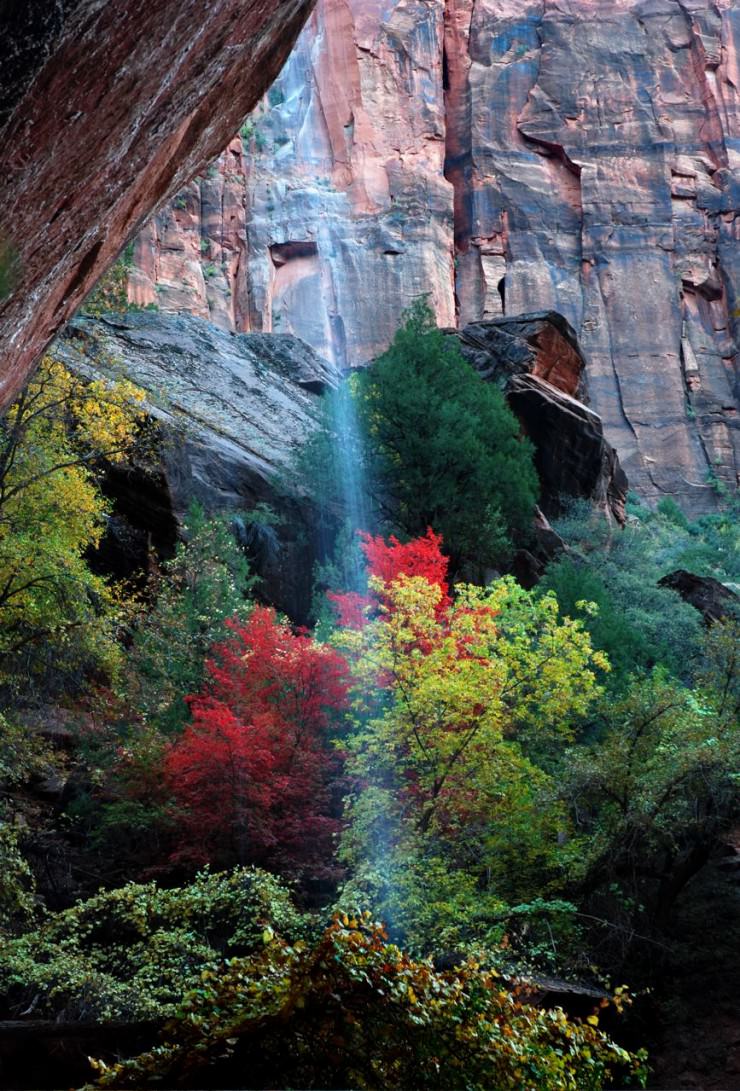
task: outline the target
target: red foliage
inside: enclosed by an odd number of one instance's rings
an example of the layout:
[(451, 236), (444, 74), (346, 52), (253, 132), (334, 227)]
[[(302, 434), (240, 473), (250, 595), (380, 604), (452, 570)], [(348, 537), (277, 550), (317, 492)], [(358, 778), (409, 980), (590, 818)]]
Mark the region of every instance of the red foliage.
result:
[(367, 559), (369, 574), (380, 579), (385, 583), (390, 584), (400, 576), (421, 577), (440, 587), (445, 597), (448, 593), (447, 575), (449, 560), (441, 553), (442, 537), (428, 528), (425, 536), (414, 539), (406, 543), (400, 543), (395, 536), (391, 536), (387, 544), (381, 536), (375, 537), (363, 533), (362, 549)]
[(332, 788), (340, 774), (341, 758), (330, 742), (347, 702), (346, 663), (339, 653), (289, 629), (270, 608), (256, 607), (245, 624), (231, 622), (232, 637), (215, 649), (215, 658), (207, 663), (210, 681), (205, 693), (190, 700), (194, 720), (170, 749), (165, 762), (167, 780), (182, 814), (182, 841), (177, 857), (220, 864), (255, 863), (281, 870), (327, 873), (332, 857), (332, 836), (339, 827), (332, 808)]
[[(441, 552), (442, 538), (429, 528), (424, 536), (402, 544), (394, 535), (386, 542), (381, 536), (375, 537), (361, 531), (362, 548), (366, 558), (369, 576), (379, 579), (388, 586), (401, 576), (420, 577), (439, 587), (442, 593), (437, 609), (438, 616), (444, 614), (450, 605), (449, 590), (447, 579), (449, 560)], [(336, 609), (339, 622), (343, 627), (358, 628), (364, 623), (366, 609), (381, 604), (388, 605), (383, 595), (373, 592), (366, 597), (350, 591), (343, 594), (330, 593), (328, 597)]]

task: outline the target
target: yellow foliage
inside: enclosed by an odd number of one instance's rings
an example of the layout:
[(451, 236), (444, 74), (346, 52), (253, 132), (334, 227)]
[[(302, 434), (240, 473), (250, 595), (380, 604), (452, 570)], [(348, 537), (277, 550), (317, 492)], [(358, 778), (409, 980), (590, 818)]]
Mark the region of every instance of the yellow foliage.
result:
[(348, 743), (351, 770), (365, 787), (352, 805), (353, 827), (345, 839), (348, 859), (355, 852), (362, 856), (365, 838), (373, 836), (376, 805), (397, 808), (391, 820), (416, 836), (439, 835), (492, 871), (505, 874), (512, 858), (526, 888), (528, 866), (533, 874), (548, 854), (555, 854), (565, 818), (541, 759), (572, 738), (574, 725), (601, 692), (596, 671), (609, 669), (604, 657), (592, 649), (589, 635), (580, 621), (560, 617), (554, 596), (535, 597), (506, 577), (486, 587), (458, 585), (452, 605), (444, 605), (440, 588), (423, 577), (400, 576), (389, 585), (370, 580), (380, 606), (361, 628), (341, 631), (333, 638), (352, 664), (356, 728)]
[(108, 668), (115, 662), (116, 652), (113, 637), (119, 607), (112, 587), (91, 572), (83, 558), (86, 550), (99, 544), (107, 513), (106, 504), (95, 480), (94, 469), (101, 459), (117, 461), (127, 457), (144, 417), (142, 392), (128, 381), (112, 385), (78, 378), (49, 356), (0, 425), (0, 679), (15, 671), (48, 670), (50, 660), (57, 664), (89, 660)]

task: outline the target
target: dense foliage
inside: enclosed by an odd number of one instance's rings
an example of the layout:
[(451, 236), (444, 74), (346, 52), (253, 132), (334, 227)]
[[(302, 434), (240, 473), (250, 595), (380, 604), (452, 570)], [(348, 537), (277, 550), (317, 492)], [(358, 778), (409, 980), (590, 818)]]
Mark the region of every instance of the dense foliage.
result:
[[(379, 898), (376, 908), (407, 942), (430, 950), (445, 936), (448, 942), (474, 938), (467, 917), (471, 913), (480, 936), (486, 903), (494, 921), (500, 920), (504, 897), (522, 901), (535, 894), (555, 862), (563, 819), (552, 780), (546, 770), (549, 756), (572, 737), (574, 723), (587, 712), (600, 691), (595, 671), (606, 669), (606, 661), (593, 651), (581, 622), (559, 618), (555, 598), (536, 599), (507, 577), (484, 588), (457, 586), (454, 601), (446, 595), (445, 564), (436, 539), (426, 538), (426, 565), (406, 565), (408, 574), (391, 562), (404, 560), (404, 547), (389, 549), (371, 538), (364, 546), (370, 562), (370, 597), (357, 627), (343, 630), (334, 638), (352, 665), (355, 726), (347, 744), (351, 757), (349, 767), (358, 784), (349, 807), (350, 823), (343, 842), (343, 857), (351, 866), (356, 897)], [(400, 906), (408, 870), (418, 875), (428, 894), (413, 906)], [(467, 915), (454, 895), (456, 879), (471, 898)], [(429, 921), (429, 896), (438, 900), (441, 910)], [(433, 926), (425, 936), (420, 926), (424, 918)], [(448, 920), (441, 911), (446, 900)]]
[(233, 958), (221, 972), (204, 974), (199, 988), (186, 997), (157, 1047), (131, 1061), (101, 1067), (98, 1087), (140, 1087), (166, 1080), (170, 1086), (196, 1079), (204, 1067), (243, 1088), (281, 1087), (382, 1089), (455, 1088), (481, 1091), (598, 1091), (612, 1074), (621, 1073), (623, 1081), (643, 1085), (643, 1058), (631, 1056), (600, 1032), (596, 1013), (584, 1022), (569, 1021), (561, 1010), (543, 1011), (521, 1002), (497, 976), (471, 961), (448, 973), (435, 972), (429, 964), (412, 960), (388, 942), (385, 930), (365, 917), (354, 919), (335, 920), (315, 944), (288, 944), (266, 929), (264, 952), (248, 959)]
[(111, 585), (90, 571), (84, 552), (97, 544), (104, 529), (106, 505), (94, 475), (102, 460), (122, 460), (134, 444), (142, 417), (142, 393), (125, 380), (113, 386), (75, 376), (49, 357), (0, 423), (0, 686), (50, 686), (59, 675), (65, 675), (68, 688), (75, 672), (95, 665), (109, 668), (116, 656), (115, 632), (119, 608)]
[(206, 659), (213, 647), (227, 635), (226, 619), (245, 619), (249, 611), (248, 596), (255, 582), (244, 554), (238, 547), (226, 519), (207, 518), (200, 505), (192, 504), (184, 525), (185, 542), (178, 544), (174, 558), (163, 564), (153, 594), (153, 605), (141, 614), (135, 631), (124, 692), (127, 705), (137, 710), (145, 722), (164, 734), (170, 734), (181, 728), (190, 718), (186, 698), (199, 690), (204, 678)]
[(154, 1018), (174, 1015), (186, 990), (197, 987), (203, 973), (221, 967), (225, 957), (241, 956), (262, 946), (263, 931), (270, 926), (289, 939), (299, 939), (307, 924), (295, 909), (285, 888), (273, 877), (257, 870), (239, 869), (227, 875), (201, 874), (181, 889), (160, 889), (153, 883), (128, 885), (112, 891), (105, 891), (61, 913), (45, 918), (34, 931), (5, 943), (0, 971), (0, 990), (6, 1010), (15, 1013), (31, 1008), (36, 1014), (63, 1019), (96, 1020)]
[(567, 554), (549, 566), (540, 588), (554, 591), (564, 612), (573, 613), (579, 600), (590, 600), (599, 607), (586, 622), (596, 647), (606, 652), (612, 665), (612, 686), (624, 687), (633, 671), (663, 664), (677, 676), (688, 681), (700, 654), (702, 625), (700, 614), (674, 591), (658, 584), (662, 576), (681, 568), (729, 582), (740, 580), (740, 528), (732, 512), (706, 517), (692, 525), (673, 510), (677, 507), (665, 503), (654, 513), (636, 506), (627, 527), (614, 536), (601, 518), (584, 504), (576, 504), (556, 526), (570, 548)]
[[(671, 501), (650, 512), (631, 504), (628, 528), (617, 531), (591, 510), (571, 509), (557, 526), (568, 546), (533, 592), (491, 572), (528, 525), (536, 493), (529, 449), (495, 388), (482, 383), (418, 306), (376, 367), (353, 377), (343, 392), (342, 413), (312, 444), (313, 465), (330, 485), (322, 518), (336, 548), (322, 572), (321, 624), (302, 630), (261, 601), (245, 554), (251, 513), (218, 519), (193, 506), (173, 557), (151, 558), (135, 592), (95, 573), (88, 561), (108, 518), (99, 480), (104, 465), (128, 457), (142, 433), (142, 395), (131, 386), (78, 379), (49, 359), (0, 426), (0, 1001), (5, 1017), (147, 1022), (155, 1047), (127, 1061), (108, 1055), (98, 1066), (101, 1086), (449, 1087), (578, 1091), (643, 1081), (642, 1061), (610, 1042), (599, 1027), (612, 980), (659, 988), (677, 979), (676, 921), (690, 919), (693, 893), (708, 873), (717, 880), (716, 855), (739, 821), (740, 667), (737, 618), (711, 624), (658, 580), (679, 567), (732, 584), (740, 578), (737, 521), (727, 512), (690, 523)], [(532, 1003), (543, 975), (575, 978), (603, 1007), (580, 1020)], [(462, 574), (488, 573), (485, 585), (461, 582)]]

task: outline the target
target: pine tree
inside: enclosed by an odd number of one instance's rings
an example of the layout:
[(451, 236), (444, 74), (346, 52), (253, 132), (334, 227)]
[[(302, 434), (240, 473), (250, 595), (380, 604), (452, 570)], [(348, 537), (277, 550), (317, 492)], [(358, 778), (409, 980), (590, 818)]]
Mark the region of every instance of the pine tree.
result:
[(527, 529), (539, 491), (530, 442), (520, 436), (519, 426), (498, 388), (479, 379), (451, 340), (435, 327), (431, 311), (423, 300), (413, 306), (389, 349), (368, 369), (354, 378), (359, 418), (365, 434), (368, 474), (385, 528), (407, 537), (423, 536), (429, 526), (442, 535), (453, 559), (453, 569), (465, 559), (489, 566), (503, 561), (512, 547), (512, 533)]

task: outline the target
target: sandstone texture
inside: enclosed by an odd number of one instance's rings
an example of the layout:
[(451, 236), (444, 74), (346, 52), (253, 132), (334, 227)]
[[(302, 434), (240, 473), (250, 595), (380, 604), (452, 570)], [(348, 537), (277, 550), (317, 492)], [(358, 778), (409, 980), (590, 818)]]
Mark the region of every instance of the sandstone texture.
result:
[[(586, 365), (573, 329), (561, 316), (551, 311), (485, 320), (468, 325), (461, 332), (448, 331), (457, 338), (463, 355), (486, 381), (496, 382), (507, 396), (508, 402), (535, 448), (535, 461), (540, 481), (541, 516), (554, 517), (563, 511), (563, 503), (572, 498), (589, 499), (620, 526), (625, 523), (625, 506), (628, 482), (613, 446), (605, 439), (602, 419), (588, 404)], [(549, 547), (551, 529), (544, 518), (537, 527), (540, 544)]]
[(155, 546), (173, 545), (180, 523), (194, 499), (208, 511), (252, 511), (262, 503), (283, 518), (276, 529), (267, 533), (275, 549), (254, 550), (264, 595), (295, 618), (305, 618), (309, 605), (313, 561), (312, 528), (314, 524), (309, 498), (298, 495), (291, 483), (291, 459), (318, 424), (320, 392), (336, 381), (336, 374), (305, 343), (289, 335), (231, 334), (193, 316), (166, 317), (150, 312), (136, 312), (114, 319), (75, 319), (55, 345), (55, 356), (80, 374), (130, 378), (147, 392), (148, 413), (159, 422), (161, 466), (141, 474), (128, 465), (114, 470), (107, 487), (115, 499), (115, 516), (106, 545), (115, 556), (120, 535), (142, 536)]
[(192, 310), (232, 329), (294, 332), (342, 367), (368, 362), (389, 342), (403, 309), (416, 296), (427, 291), (443, 327), (544, 310), (558, 311), (573, 326), (586, 362), (589, 399), (637, 492), (649, 502), (673, 495), (690, 514), (714, 508), (718, 492), (736, 489), (738, 467), (737, 370), (740, 315), (740, 10), (734, 0), (320, 0), (288, 63), (241, 133), (211, 170), (158, 215), (137, 244), (136, 300), (170, 310)]
[(455, 322), (452, 188), (445, 178), (444, 5), (441, 0), (390, 3), (379, 0), (324, 0), (269, 94), (206, 178), (198, 180), (157, 216), (138, 241), (131, 293), (134, 302), (200, 314), (231, 328), (295, 333), (340, 367), (367, 363), (389, 345), (403, 309), (426, 291), (443, 325)]
[(22, 385), (39, 356), (129, 238), (162, 201), (179, 190), (198, 169), (219, 153), (278, 73), (312, 7), (314, 0), (122, 0), (116, 3), (97, 0), (12, 0), (4, 5), (0, 55), (0, 178), (2, 186), (0, 225), (0, 408), (5, 407)]

